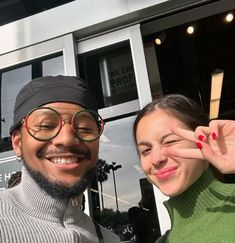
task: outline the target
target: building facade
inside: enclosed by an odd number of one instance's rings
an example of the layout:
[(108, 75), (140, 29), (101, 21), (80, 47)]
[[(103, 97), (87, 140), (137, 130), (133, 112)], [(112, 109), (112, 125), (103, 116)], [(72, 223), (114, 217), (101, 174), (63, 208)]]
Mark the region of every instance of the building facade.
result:
[[(84, 1), (73, 1), (58, 7), (0, 26), (0, 75), (1, 85), (0, 168), (0, 188), (4, 189), (11, 174), (21, 168), (12, 150), (8, 131), (12, 122), (14, 101), (18, 92), (22, 86), (34, 78), (49, 75), (79, 75), (88, 82), (97, 99), (99, 107), (99, 112), (106, 122), (104, 134), (101, 138), (99, 161), (100, 169), (106, 162), (110, 169), (106, 180), (98, 179), (86, 194), (86, 212), (96, 218), (104, 225), (115, 229), (124, 241), (128, 242), (134, 238), (133, 228), (129, 228), (130, 221), (129, 216), (131, 210), (147, 201), (152, 203), (146, 206), (144, 218), (149, 217), (148, 212), (156, 216), (155, 220), (150, 219), (154, 233), (157, 236), (164, 233), (170, 226), (168, 215), (161, 202), (166, 199), (156, 188), (148, 184), (140, 167), (140, 163), (135, 148), (132, 136), (132, 125), (136, 112), (157, 96), (168, 93), (179, 93), (187, 95), (198, 101), (209, 113), (211, 97), (211, 81), (214, 73), (222, 70), (224, 74), (219, 113), (220, 118), (235, 118), (235, 101), (233, 93), (235, 82), (235, 74), (233, 60), (235, 53), (235, 25), (233, 19), (235, 2), (231, 0), (221, 0), (215, 1), (203, 0), (199, 1), (193, 0), (148, 0), (144, 1), (136, 0), (88, 0)], [(110, 214), (117, 222), (104, 221)]]

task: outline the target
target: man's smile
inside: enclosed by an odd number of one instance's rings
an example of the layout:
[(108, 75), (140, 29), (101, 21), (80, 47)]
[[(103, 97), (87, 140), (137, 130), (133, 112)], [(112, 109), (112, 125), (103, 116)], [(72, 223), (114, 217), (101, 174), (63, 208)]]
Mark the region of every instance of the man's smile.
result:
[(60, 164), (75, 164), (80, 162), (85, 159), (85, 156), (77, 156), (73, 155), (73, 156), (47, 156), (46, 158), (53, 163)]

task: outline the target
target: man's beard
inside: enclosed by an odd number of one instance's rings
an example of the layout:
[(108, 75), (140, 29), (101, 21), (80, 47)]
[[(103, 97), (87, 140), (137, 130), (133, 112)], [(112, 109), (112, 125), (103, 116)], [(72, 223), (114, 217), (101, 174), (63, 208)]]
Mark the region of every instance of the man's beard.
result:
[(31, 176), (41, 188), (47, 192), (50, 195), (55, 198), (65, 199), (69, 199), (81, 195), (85, 190), (92, 182), (96, 174), (96, 167), (93, 168), (86, 172), (86, 174), (82, 177), (84, 178), (79, 178), (72, 186), (68, 186), (64, 185), (58, 181), (57, 182), (53, 182), (46, 178), (41, 172), (33, 170), (25, 161), (23, 157), (22, 156), (23, 163), (25, 167)]

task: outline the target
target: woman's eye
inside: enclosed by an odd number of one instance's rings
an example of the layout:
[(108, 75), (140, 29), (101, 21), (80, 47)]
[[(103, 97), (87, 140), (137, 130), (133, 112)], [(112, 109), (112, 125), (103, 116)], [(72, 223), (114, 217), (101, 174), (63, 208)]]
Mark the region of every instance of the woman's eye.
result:
[(180, 141), (182, 140), (180, 139), (175, 139), (171, 140), (165, 141), (164, 140), (163, 145), (167, 145), (165, 146), (170, 145), (171, 145), (175, 144)]

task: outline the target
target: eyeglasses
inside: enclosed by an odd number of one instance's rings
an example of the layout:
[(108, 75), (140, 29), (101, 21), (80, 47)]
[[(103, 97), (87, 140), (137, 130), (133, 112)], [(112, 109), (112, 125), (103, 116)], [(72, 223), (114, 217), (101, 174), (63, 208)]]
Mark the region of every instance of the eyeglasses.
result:
[[(52, 108), (48, 107), (37, 107), (28, 113), (26, 117), (23, 121), (28, 132), (32, 137), (40, 141), (47, 141), (54, 138), (58, 135), (66, 121), (61, 116), (57, 111)], [(75, 113), (71, 120), (71, 126), (76, 137), (83, 141), (90, 142), (95, 140), (99, 138), (103, 132), (104, 126), (104, 122), (99, 114), (91, 110), (82, 110)]]

